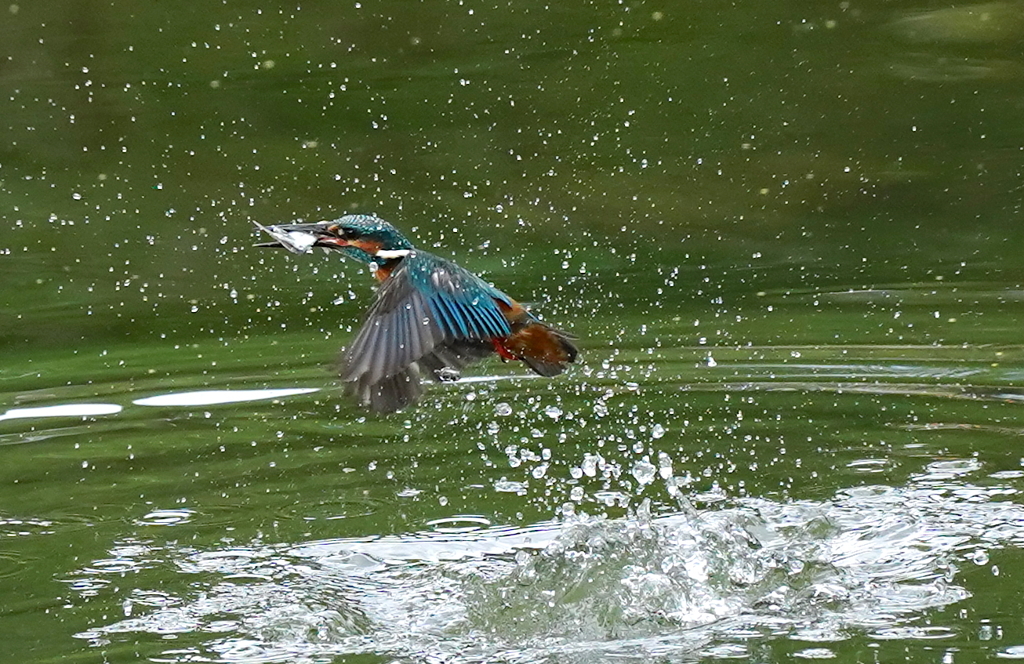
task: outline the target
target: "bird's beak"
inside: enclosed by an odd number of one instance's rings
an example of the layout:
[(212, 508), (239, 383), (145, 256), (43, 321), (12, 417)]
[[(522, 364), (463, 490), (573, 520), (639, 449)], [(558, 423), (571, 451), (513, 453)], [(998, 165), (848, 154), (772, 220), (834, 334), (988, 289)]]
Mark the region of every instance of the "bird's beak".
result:
[(253, 246), (260, 247), (285, 248), (294, 253), (299, 254), (308, 253), (313, 247), (336, 248), (347, 245), (346, 241), (330, 233), (326, 229), (331, 222), (321, 222), (264, 226), (253, 220), (256, 227), (270, 235), (275, 241), (260, 243)]

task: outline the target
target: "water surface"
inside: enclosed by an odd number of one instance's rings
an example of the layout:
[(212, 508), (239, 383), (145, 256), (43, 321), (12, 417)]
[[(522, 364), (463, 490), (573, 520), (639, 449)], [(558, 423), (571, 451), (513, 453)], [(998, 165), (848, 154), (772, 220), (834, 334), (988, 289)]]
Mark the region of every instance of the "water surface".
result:
[[(8, 661), (427, 662), (578, 662), (832, 659), (931, 662), (1024, 657), (1020, 588), (1024, 349), (1020, 342), (1024, 271), (1021, 266), (1022, 79), (1020, 6), (1001, 2), (966, 5), (751, 3), (505, 5), (371, 2), (273, 7), (227, 2), (190, 14), (125, 2), (11, 5), (0, 27), (0, 124), (10, 138), (0, 150), (0, 621)], [(252, 224), (321, 218), (356, 210), (390, 218), (425, 248), (460, 261), (580, 338), (581, 363), (551, 381), (492, 360), (453, 385), (433, 385), (419, 407), (381, 418), (346, 401), (332, 368), (372, 297), (372, 279), (333, 257), (257, 251)]]

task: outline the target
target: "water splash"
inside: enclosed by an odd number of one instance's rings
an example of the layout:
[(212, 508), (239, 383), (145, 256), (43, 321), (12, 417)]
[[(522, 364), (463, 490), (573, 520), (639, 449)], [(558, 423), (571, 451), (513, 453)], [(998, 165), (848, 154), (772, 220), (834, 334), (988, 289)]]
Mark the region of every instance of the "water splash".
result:
[[(647, 500), (626, 518), (613, 519), (568, 511), (563, 519), (526, 528), (493, 527), (422, 534), (203, 551), (122, 546), (118, 557), (144, 556), (119, 566), (141, 576), (158, 561), (172, 561), (186, 582), (177, 598), (140, 584), (120, 601), (133, 609), (123, 620), (95, 627), (78, 635), (97, 645), (141, 635), (191, 634), (200, 644), (189, 650), (190, 661), (310, 662), (343, 655), (374, 653), (405, 662), (559, 662), (648, 661), (653, 657), (742, 656), (756, 637), (773, 637), (829, 643), (860, 633), (877, 638), (933, 638), (944, 626), (925, 623), (924, 612), (969, 598), (970, 590), (957, 583), (960, 567), (980, 565), (992, 548), (1024, 545), (1024, 508), (1004, 498), (1016, 491), (1005, 486), (972, 486), (961, 483), (971, 464), (936, 462), (905, 487), (872, 486), (845, 490), (826, 501), (777, 502), (765, 499), (729, 499), (715, 509), (695, 510), (684, 502), (675, 513), (653, 517)], [(67, 581), (103, 594), (117, 589), (85, 582), (109, 573), (94, 564)], [(175, 662), (174, 651), (162, 656)]]

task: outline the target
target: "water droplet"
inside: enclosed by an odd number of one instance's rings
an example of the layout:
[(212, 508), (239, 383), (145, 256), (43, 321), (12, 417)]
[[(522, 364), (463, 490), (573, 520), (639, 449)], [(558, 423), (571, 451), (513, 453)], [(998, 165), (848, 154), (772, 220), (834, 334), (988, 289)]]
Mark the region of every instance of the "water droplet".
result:
[(634, 464), (630, 472), (637, 481), (642, 485), (648, 485), (654, 481), (657, 471), (654, 465), (645, 459)]
[(666, 452), (659, 452), (658, 457), (659, 474), (662, 479), (667, 479), (673, 476), (673, 463), (671, 458)]

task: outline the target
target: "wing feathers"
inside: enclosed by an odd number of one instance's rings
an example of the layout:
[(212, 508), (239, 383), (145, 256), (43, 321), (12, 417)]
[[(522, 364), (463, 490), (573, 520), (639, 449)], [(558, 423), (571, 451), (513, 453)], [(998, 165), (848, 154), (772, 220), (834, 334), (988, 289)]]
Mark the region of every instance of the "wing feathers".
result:
[(507, 321), (496, 307), (486, 309), (484, 312), (489, 321), (490, 326), (490, 330), (499, 332), (491, 336), (504, 336), (500, 331), (509, 327)]
[(409, 339), (407, 350), (408, 356), (413, 359), (421, 357), (425, 352), (425, 346), (421, 333), (421, 329), (425, 327), (423, 322), (426, 317), (422, 307), (422, 303), (418, 300), (413, 300), (410, 304), (409, 318), (407, 331)]
[(415, 251), (404, 258), (381, 286), (364, 322), (344, 357), (341, 378), (347, 385), (346, 390), (362, 403), (380, 412), (393, 412), (412, 404), (422, 396), (421, 371), (434, 380), (446, 380), (447, 369), (457, 373), (467, 365), (494, 352), (492, 339), (506, 337), (512, 332), (497, 303), (509, 304), (508, 297), (459, 266), (423, 252)]
[(428, 302), (434, 313), (437, 320), (443, 330), (452, 337), (463, 336), (468, 336), (468, 332), (457, 316), (452, 313), (448, 307), (448, 303), (442, 299), (438, 298), (433, 298)]
[(449, 310), (459, 323), (462, 337), (480, 338), (482, 335), (476, 326), (475, 316), (468, 312), (462, 302), (456, 301), (446, 301), (444, 305), (448, 306)]

